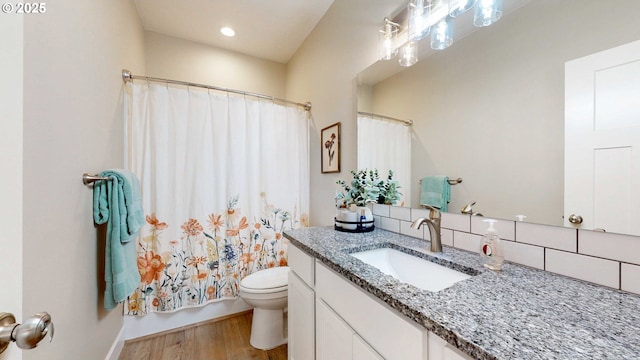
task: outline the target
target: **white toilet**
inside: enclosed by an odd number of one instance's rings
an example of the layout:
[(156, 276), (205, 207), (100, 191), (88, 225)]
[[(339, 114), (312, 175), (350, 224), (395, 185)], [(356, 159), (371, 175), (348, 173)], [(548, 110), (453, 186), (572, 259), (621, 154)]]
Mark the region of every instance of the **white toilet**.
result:
[(239, 295), (247, 303), (254, 308), (250, 339), (250, 343), (253, 347), (264, 350), (271, 349), (288, 342), (284, 334), (284, 329), (283, 312), (287, 305), (288, 278), (289, 266), (285, 266), (261, 270), (249, 275), (240, 281)]

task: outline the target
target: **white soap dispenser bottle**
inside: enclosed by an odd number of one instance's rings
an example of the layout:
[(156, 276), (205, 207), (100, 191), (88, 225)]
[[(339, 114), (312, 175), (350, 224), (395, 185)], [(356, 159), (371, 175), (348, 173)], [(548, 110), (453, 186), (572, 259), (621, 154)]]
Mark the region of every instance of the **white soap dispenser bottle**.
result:
[(504, 252), (503, 245), (493, 225), (498, 221), (493, 219), (487, 219), (482, 221), (489, 223), (489, 227), (481, 239), (480, 252), (484, 266), (492, 270), (499, 271), (502, 269), (502, 265), (504, 261)]

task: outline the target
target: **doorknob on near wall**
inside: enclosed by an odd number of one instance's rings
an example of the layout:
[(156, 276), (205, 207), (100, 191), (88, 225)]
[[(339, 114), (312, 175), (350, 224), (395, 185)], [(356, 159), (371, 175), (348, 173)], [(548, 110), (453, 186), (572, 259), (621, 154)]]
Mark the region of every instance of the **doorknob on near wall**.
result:
[(580, 224), (583, 222), (583, 218), (579, 215), (571, 214), (568, 219), (570, 223), (575, 224)]
[(45, 312), (41, 312), (29, 318), (22, 324), (17, 324), (13, 314), (7, 313), (0, 313), (0, 354), (7, 348), (11, 341), (15, 341), (18, 347), (22, 349), (30, 349), (36, 347), (39, 342), (49, 334), (52, 342), (54, 331), (54, 327), (49, 314)]

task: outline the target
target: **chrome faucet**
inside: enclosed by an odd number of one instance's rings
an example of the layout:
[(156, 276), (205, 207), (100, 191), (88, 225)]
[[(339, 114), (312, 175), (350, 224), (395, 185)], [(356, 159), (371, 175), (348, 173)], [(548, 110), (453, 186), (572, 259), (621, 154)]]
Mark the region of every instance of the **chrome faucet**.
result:
[(425, 208), (430, 210), (429, 218), (418, 218), (409, 226), (413, 229), (419, 229), (423, 223), (427, 223), (429, 229), (430, 237), (430, 252), (442, 252), (441, 233), (441, 215), (440, 211), (436, 208), (428, 205), (421, 205)]

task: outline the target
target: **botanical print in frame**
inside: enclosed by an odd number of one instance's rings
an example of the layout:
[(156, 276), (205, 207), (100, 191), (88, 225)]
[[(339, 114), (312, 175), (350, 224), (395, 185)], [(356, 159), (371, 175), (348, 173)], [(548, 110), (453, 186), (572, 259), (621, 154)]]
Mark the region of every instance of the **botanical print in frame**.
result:
[(321, 173), (333, 173), (340, 172), (340, 121), (321, 130)]

